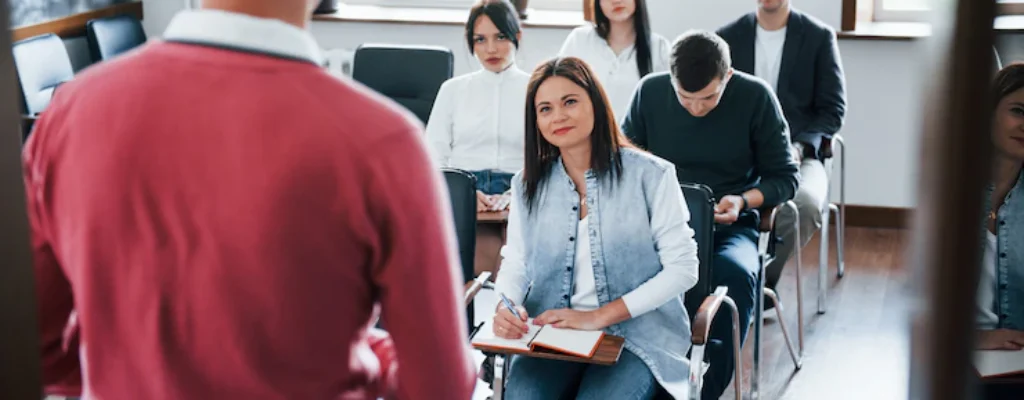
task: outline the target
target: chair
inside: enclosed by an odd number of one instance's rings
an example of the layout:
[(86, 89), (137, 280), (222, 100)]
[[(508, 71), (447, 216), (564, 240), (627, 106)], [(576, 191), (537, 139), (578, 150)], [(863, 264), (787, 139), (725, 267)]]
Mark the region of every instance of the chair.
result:
[(73, 78), (74, 72), (70, 59), (62, 40), (56, 34), (43, 34), (14, 43), (12, 47), (13, 57), (22, 93), (22, 105), (26, 114), (32, 116), (39, 114), (47, 107), (57, 86)]
[(13, 58), (18, 77), (21, 94), (21, 106), (23, 113), (23, 138), (27, 137), (37, 116), (45, 110), (59, 85), (73, 78), (74, 72), (71, 61), (61, 38), (54, 34), (45, 34), (18, 41), (12, 45)]
[[(776, 246), (780, 239), (775, 235), (775, 221), (778, 211), (784, 207), (788, 207), (796, 210), (796, 205), (792, 201), (788, 202), (773, 208), (762, 208), (759, 232), (758, 250), (760, 265), (756, 281), (762, 295), (755, 297), (753, 325), (754, 323), (754, 339), (753, 360), (750, 395), (750, 399), (758, 399), (760, 394), (760, 379), (764, 302), (766, 297), (773, 302), (777, 317), (782, 333), (796, 370), (801, 370), (804, 345), (803, 328), (802, 286), (799, 267), (796, 272), (796, 280), (799, 347), (795, 349), (788, 333), (787, 325), (783, 316), (783, 307), (774, 290), (765, 287), (765, 269), (767, 265), (774, 261), (776, 254)], [(795, 234), (799, 237), (799, 225)], [(734, 385), (739, 385), (739, 379)]]
[(146, 42), (147, 38), (140, 21), (132, 15), (125, 14), (111, 17), (89, 20), (86, 25), (86, 36), (89, 48), (95, 62), (109, 60)]
[[(704, 372), (705, 348), (709, 339), (711, 323), (724, 303), (732, 316), (734, 350), (735, 382), (734, 386), (736, 399), (742, 399), (742, 387), (741, 350), (739, 332), (739, 314), (735, 304), (727, 293), (727, 287), (712, 288), (715, 225), (714, 220), (714, 207), (716, 203), (711, 189), (705, 185), (686, 183), (680, 184), (690, 215), (690, 223), (698, 249), (699, 270), (698, 283), (685, 294), (684, 303), (691, 320), (690, 379), (690, 398), (695, 400), (700, 398)], [(669, 398), (667, 393), (661, 392), (656, 398)]]
[(352, 67), (352, 78), (374, 90), (392, 99), (411, 111), (426, 125), (440, 86), (454, 75), (454, 56), (450, 49), (434, 46), (411, 46), (364, 44), (355, 49)]
[[(444, 168), (442, 170), (448, 189), (451, 202), (459, 254), (463, 275), (463, 281), (468, 281), (473, 278), (476, 240), (476, 178), (470, 173), (462, 170), (450, 168)], [(468, 326), (472, 332), (474, 319), (473, 307), (467, 305)]]
[(817, 310), (818, 314), (826, 313), (827, 289), (827, 278), (829, 255), (829, 243), (830, 215), (835, 212), (837, 227), (836, 235), (837, 245), (837, 278), (841, 279), (845, 273), (844, 251), (845, 233), (845, 210), (846, 202), (845, 175), (846, 147), (844, 139), (840, 134), (835, 134), (831, 139), (825, 138), (822, 143), (823, 154), (830, 184), (834, 173), (834, 160), (835, 148), (838, 143), (839, 151), (840, 197), (838, 205), (831, 201), (832, 195), (831, 183), (825, 200), (828, 205), (823, 210), (820, 232), (819, 263), (818, 292), (818, 303)]

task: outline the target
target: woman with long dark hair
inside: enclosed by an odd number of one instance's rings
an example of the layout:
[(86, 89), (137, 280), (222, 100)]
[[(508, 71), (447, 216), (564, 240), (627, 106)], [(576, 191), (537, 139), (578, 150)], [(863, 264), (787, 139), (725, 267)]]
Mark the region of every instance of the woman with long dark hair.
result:
[(591, 67), (606, 90), (617, 122), (624, 118), (627, 112), (630, 99), (639, 80), (651, 72), (668, 71), (670, 44), (665, 38), (651, 31), (645, 0), (592, 0), (594, 15), (593, 23), (574, 29), (566, 39), (559, 53), (560, 56), (574, 56), (582, 59)]
[[(426, 126), (426, 137), (433, 155), (441, 166), (461, 169), (472, 173), (476, 178), (477, 212), (502, 211), (506, 209), (510, 178), (523, 167), (523, 117), (528, 73), (517, 68), (515, 60), (522, 33), (516, 10), (508, 0), (480, 0), (470, 10), (465, 27), (465, 44), (482, 66), (479, 70), (451, 78), (441, 86)], [(487, 271), (494, 272), (499, 260), (498, 254), (503, 242), (502, 225), (480, 224), (477, 229), (476, 249), (474, 263), (475, 275)]]
[(995, 78), (992, 93), (992, 103), (994, 107), (992, 131), (989, 137), (994, 146), (993, 161), (993, 178), (986, 192), (986, 205), (984, 255), (982, 267), (981, 284), (978, 291), (978, 348), (985, 350), (1024, 350), (1024, 175), (1021, 170), (1024, 165), (1024, 64), (1016, 63), (1007, 66), (998, 72)]
[(495, 314), (491, 333), (505, 339), (519, 339), (531, 324), (581, 330), (599, 330), (626, 338), (625, 349), (615, 366), (600, 366), (523, 357), (513, 357), (505, 395), (510, 399), (554, 399), (570, 397), (589, 399), (651, 399), (659, 385), (678, 398), (683, 398), (687, 390), (689, 335), (689, 319), (683, 303), (684, 294), (698, 281), (698, 262), (693, 230), (688, 225), (689, 213), (672, 164), (633, 147), (615, 124), (604, 91), (586, 64), (576, 57), (556, 58), (540, 65), (533, 73), (527, 91), (526, 113), (525, 166), (513, 179), (507, 241), (496, 286), (499, 292), (517, 305), (517, 315), (504, 306)]

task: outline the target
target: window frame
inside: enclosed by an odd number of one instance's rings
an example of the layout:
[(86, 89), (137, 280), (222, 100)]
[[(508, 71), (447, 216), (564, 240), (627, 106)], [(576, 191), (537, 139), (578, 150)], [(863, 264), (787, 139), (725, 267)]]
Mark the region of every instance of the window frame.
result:
[[(899, 10), (887, 9), (883, 6), (886, 0), (867, 0), (873, 2), (872, 22), (928, 22), (929, 14), (929, 10)], [(1024, 15), (1024, 0), (996, 0), (997, 4), (997, 15)]]
[[(462, 9), (467, 10), (478, 0), (342, 0), (347, 4), (353, 5), (386, 7), (405, 8), (429, 8), (452, 9)], [(580, 0), (529, 0), (528, 9), (559, 11), (582, 11), (582, 5)]]

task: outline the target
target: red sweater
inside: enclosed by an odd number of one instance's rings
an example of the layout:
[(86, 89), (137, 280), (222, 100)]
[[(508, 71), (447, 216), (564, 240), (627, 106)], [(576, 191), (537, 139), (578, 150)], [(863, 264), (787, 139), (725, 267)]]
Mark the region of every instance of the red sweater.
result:
[[(381, 374), (367, 334), (375, 304), (379, 305), (397, 351), (399, 399), (470, 399), (475, 380), (468, 345), (450, 208), (439, 172), (429, 160), (421, 139), (421, 126), (408, 114), (362, 87), (336, 79), (311, 63), (184, 44), (152, 43), (138, 53), (93, 67), (63, 87), (37, 125), (24, 153), (37, 277), (46, 392), (72, 396), (81, 390), (100, 399), (312, 399), (369, 398)], [(72, 309), (77, 313), (79, 335), (65, 334)]]

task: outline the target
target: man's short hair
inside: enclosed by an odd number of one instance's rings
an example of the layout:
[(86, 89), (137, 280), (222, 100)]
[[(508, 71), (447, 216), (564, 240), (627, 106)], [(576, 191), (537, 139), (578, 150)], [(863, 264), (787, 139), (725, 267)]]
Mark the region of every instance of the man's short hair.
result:
[(684, 33), (675, 40), (672, 49), (670, 65), (670, 73), (686, 92), (697, 92), (705, 88), (714, 78), (724, 79), (731, 66), (731, 58), (728, 44), (716, 34), (708, 31), (692, 30)]

